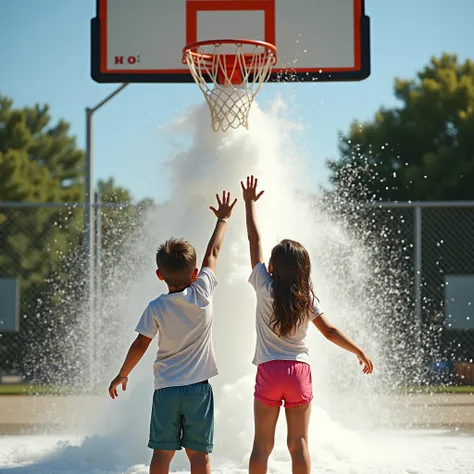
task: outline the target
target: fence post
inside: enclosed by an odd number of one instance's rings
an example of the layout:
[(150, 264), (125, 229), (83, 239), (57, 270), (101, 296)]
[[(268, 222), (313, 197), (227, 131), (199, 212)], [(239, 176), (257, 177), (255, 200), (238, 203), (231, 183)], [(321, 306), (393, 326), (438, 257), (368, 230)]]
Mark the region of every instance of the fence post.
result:
[(417, 349), (418, 355), (421, 355), (422, 349), (422, 269), (422, 210), (420, 206), (415, 206), (414, 231), (415, 235), (414, 244), (414, 264), (415, 274), (414, 282), (415, 304), (416, 331), (417, 345)]

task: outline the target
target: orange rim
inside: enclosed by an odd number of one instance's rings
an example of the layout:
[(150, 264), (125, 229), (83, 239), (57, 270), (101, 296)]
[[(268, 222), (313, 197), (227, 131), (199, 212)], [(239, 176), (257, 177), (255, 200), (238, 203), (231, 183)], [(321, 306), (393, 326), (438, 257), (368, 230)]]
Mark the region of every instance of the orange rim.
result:
[[(211, 53), (201, 53), (196, 50), (200, 47), (215, 45), (228, 44), (242, 45), (259, 46), (265, 48), (265, 50), (257, 55), (266, 55), (269, 53), (273, 53), (272, 65), (276, 64), (277, 58), (276, 54), (277, 50), (276, 46), (270, 43), (256, 40), (238, 39), (221, 39), (217, 40), (212, 40), (200, 41), (186, 45), (183, 49), (183, 57), (182, 62), (186, 64), (186, 57), (189, 56), (196, 65), (201, 61), (208, 62), (212, 62), (215, 55)], [(242, 56), (246, 62), (251, 62), (256, 54), (243, 54)], [(229, 54), (224, 55), (229, 59), (230, 64), (234, 62), (235, 55)]]

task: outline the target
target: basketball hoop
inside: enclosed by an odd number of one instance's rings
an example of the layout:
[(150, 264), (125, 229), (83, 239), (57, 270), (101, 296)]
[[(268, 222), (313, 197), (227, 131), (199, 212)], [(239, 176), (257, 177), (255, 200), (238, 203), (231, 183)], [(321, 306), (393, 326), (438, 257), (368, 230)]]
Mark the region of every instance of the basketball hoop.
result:
[(211, 126), (214, 131), (226, 131), (229, 127), (236, 128), (242, 125), (248, 129), (248, 117), (254, 99), (264, 83), (270, 78), (273, 66), (276, 62), (276, 47), (272, 44), (260, 41), (235, 39), (201, 41), (186, 46), (183, 50), (183, 62), (187, 64), (195, 81), (203, 93), (211, 112)]

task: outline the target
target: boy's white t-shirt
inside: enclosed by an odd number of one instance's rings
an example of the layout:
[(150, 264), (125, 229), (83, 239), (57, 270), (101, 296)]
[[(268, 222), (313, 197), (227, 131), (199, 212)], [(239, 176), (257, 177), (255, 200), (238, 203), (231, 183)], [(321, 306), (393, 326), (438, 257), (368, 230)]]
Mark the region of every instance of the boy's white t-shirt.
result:
[(157, 357), (154, 363), (155, 390), (173, 386), (182, 386), (200, 382), (211, 378), (218, 374), (212, 340), (213, 306), (213, 295), (218, 282), (211, 268), (203, 267), (198, 275), (197, 280), (181, 292), (164, 294), (149, 303), (142, 316), (136, 328), (138, 333), (153, 339), (158, 332), (159, 337)]
[(309, 322), (324, 313), (317, 300), (315, 300), (313, 313), (308, 318), (296, 331), (292, 336), (281, 338), (273, 331), (270, 324), (273, 314), (273, 293), (272, 286), (273, 280), (264, 263), (258, 263), (254, 268), (250, 276), (249, 281), (256, 291), (257, 298), (256, 321), (256, 329), (257, 335), (255, 355), (253, 360), (253, 364), (257, 365), (274, 360), (292, 360), (308, 362), (309, 358), (308, 354), (309, 350), (305, 342), (308, 325)]

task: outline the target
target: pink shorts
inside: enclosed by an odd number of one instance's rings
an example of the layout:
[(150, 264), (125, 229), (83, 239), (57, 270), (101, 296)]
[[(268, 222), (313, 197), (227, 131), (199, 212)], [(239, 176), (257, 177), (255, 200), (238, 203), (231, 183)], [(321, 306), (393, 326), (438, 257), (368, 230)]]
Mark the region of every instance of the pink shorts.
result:
[(311, 369), (309, 364), (303, 362), (291, 360), (274, 360), (258, 365), (254, 397), (268, 406), (276, 407), (280, 407), (284, 400), (286, 408), (301, 406), (310, 402), (313, 398)]

